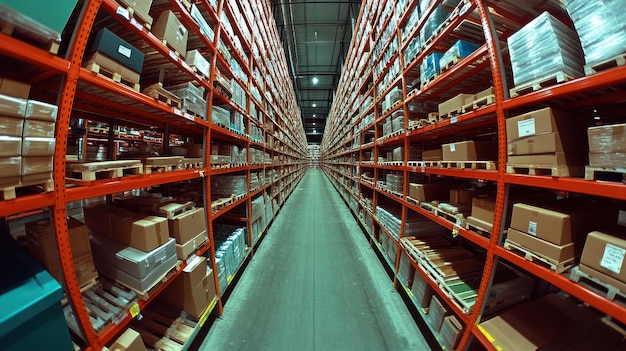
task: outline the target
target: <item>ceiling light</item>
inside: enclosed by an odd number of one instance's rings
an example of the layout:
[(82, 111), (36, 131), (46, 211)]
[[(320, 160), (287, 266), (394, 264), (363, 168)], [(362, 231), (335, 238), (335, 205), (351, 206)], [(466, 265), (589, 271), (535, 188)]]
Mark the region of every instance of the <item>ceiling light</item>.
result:
[(313, 134), (316, 134), (316, 129), (313, 129)]
[(317, 106), (316, 102), (313, 102), (312, 107), (314, 108), (318, 107)]
[(316, 116), (316, 114), (313, 114), (312, 117), (315, 118)]
[(315, 126), (317, 124), (314, 122), (311, 124)]
[(312, 79), (313, 86), (314, 85), (316, 85), (319, 81), (319, 80), (315, 75)]

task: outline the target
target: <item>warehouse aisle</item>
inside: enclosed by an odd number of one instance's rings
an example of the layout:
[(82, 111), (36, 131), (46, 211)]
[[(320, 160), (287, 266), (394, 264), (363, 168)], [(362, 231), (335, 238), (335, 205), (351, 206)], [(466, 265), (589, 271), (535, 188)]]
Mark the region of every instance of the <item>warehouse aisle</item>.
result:
[(305, 350), (426, 350), (430, 349), (377, 258), (345, 204), (321, 170), (309, 170), (282, 210), (232, 294), (225, 308), (223, 318), (215, 322), (199, 350), (252, 350), (256, 351)]

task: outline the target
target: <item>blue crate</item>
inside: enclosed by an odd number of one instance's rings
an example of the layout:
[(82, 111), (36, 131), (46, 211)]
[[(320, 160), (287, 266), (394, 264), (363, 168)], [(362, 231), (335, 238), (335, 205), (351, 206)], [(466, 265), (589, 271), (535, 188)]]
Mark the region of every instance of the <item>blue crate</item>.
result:
[(444, 67), (456, 59), (461, 59), (466, 57), (473, 53), (477, 48), (478, 50), (478, 45), (473, 43), (462, 40), (458, 40), (442, 57), (439, 62), (440, 67)]
[(0, 344), (3, 350), (12, 351), (35, 350), (73, 350), (70, 334), (67, 326), (60, 301), (63, 297), (63, 292), (58, 282), (37, 262), (14, 242), (12, 238), (5, 238), (0, 240), (0, 281)]
[(434, 52), (426, 57), (422, 62), (420, 67), (421, 75), (421, 81), (423, 82), (439, 74), (440, 70), (440, 66), (439, 64), (440, 60), (443, 56), (443, 54), (439, 52)]

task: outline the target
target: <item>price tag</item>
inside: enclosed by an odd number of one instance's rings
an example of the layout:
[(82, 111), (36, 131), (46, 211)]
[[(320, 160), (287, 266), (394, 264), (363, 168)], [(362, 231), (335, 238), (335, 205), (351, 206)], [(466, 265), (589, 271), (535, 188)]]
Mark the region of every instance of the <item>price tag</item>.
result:
[(129, 312), (132, 318), (133, 318), (137, 317), (140, 313), (140, 308), (138, 303), (136, 303), (130, 307)]
[(143, 31), (143, 25), (136, 20), (134, 19), (136, 18), (131, 18), (130, 22), (134, 27), (140, 31)]
[(455, 117), (450, 118), (450, 124), (454, 124), (458, 122), (458, 117), (455, 116)]
[(191, 121), (195, 122), (195, 116), (192, 115), (186, 112), (185, 112), (183, 116), (185, 118)]
[(174, 51), (170, 50), (169, 52), (169, 56), (175, 61), (178, 62), (178, 56)]
[(457, 224), (455, 224), (452, 230), (452, 234), (453, 238), (456, 238), (459, 234), (460, 226)]
[(425, 173), (426, 172), (426, 168), (427, 167), (423, 166), (421, 168), (421, 173)]
[(181, 116), (183, 116), (184, 115), (182, 111), (180, 109), (176, 108), (173, 109), (174, 113), (175, 114)]
[(192, 69), (186, 61), (182, 61), (181, 59), (181, 63), (184, 68), (188, 70), (192, 70)]
[(128, 10), (126, 8), (118, 7), (116, 13), (127, 20), (131, 19), (130, 18), (130, 14)]

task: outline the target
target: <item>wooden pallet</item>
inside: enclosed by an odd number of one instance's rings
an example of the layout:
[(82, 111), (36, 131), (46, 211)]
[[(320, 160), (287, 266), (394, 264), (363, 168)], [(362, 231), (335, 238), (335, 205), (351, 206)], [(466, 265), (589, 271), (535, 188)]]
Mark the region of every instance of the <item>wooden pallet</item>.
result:
[(108, 134), (109, 132), (109, 128), (107, 127), (89, 127), (88, 130), (89, 133), (102, 134)]
[(470, 223), (469, 224), (466, 220), (466, 229), (470, 230), (484, 237), (485, 237), (489, 238), (491, 234), (491, 230), (488, 230), (480, 227)]
[(601, 61), (594, 63), (584, 65), (585, 75), (588, 76), (611, 68), (618, 67), (626, 65), (626, 53), (622, 53), (606, 60)]
[[(123, 165), (119, 165), (115, 166), (116, 161), (104, 161), (106, 162), (96, 162), (85, 164), (70, 165), (68, 168), (68, 174), (67, 178), (76, 179), (84, 181), (93, 181), (97, 179), (110, 178), (119, 178), (129, 174), (136, 175), (143, 174), (143, 164), (138, 161), (134, 163)], [(100, 166), (100, 168), (94, 169), (85, 169), (92, 165)], [(97, 164), (101, 163), (101, 165)]]
[(585, 166), (585, 180), (592, 180), (611, 181), (619, 183), (626, 184), (626, 167), (613, 167), (609, 168), (605, 167), (599, 167)]
[(406, 164), (410, 167), (440, 167), (440, 162), (442, 161), (410, 161)]
[(527, 260), (543, 266), (552, 270), (557, 273), (561, 273), (566, 271), (573, 267), (575, 263), (576, 258), (572, 258), (562, 262), (557, 262), (540, 254), (527, 249), (520, 245), (508, 239), (506, 239), (504, 244), (504, 248), (510, 251), (519, 253)]
[(484, 106), (486, 106), (491, 105), (495, 103), (495, 95), (490, 95), (474, 101), (471, 103), (464, 105), (462, 109), (464, 114), (465, 113), (475, 110)]
[[(8, 13), (9, 19), (0, 18), (0, 33), (23, 40), (26, 39), (29, 43), (45, 50), (54, 55), (57, 55), (60, 47), (60, 40), (44, 33), (40, 33), (27, 26), (21, 24), (21, 14)], [(13, 16), (17, 14), (17, 17)]]
[(123, 84), (136, 91), (140, 93), (140, 84), (134, 82), (130, 79), (125, 78), (121, 74), (117, 72), (111, 71), (105, 68), (94, 62), (89, 62), (86, 67), (86, 69), (94, 73), (107, 78), (117, 83)]
[(510, 94), (511, 98), (537, 91), (547, 87), (552, 86), (577, 78), (564, 72), (560, 71), (553, 74), (549, 75), (545, 77), (539, 78), (532, 81), (515, 87), (510, 90)]
[(411, 204), (415, 206), (419, 206), (420, 202), (419, 201), (408, 196), (407, 197), (407, 202), (409, 202)]
[(421, 81), (420, 91), (426, 87), (435, 80), (439, 77), (439, 74), (435, 74), (435, 75), (425, 80)]
[(472, 169), (493, 170), (496, 170), (496, 163), (492, 161), (440, 161), (439, 163), (440, 167), (447, 168)]
[(212, 213), (216, 213), (218, 212), (229, 205), (233, 202), (233, 197), (228, 197), (230, 198), (223, 198), (211, 201), (211, 205)]
[(203, 168), (203, 159), (201, 158), (184, 158), (183, 161), (183, 167), (188, 170), (191, 169)]
[(584, 168), (577, 166), (562, 166), (540, 165), (529, 165), (507, 164), (507, 173), (518, 174), (524, 174), (541, 176), (564, 177), (581, 177), (584, 173)]
[(143, 89), (143, 94), (151, 97), (158, 101), (165, 103), (165, 104), (175, 108), (181, 108), (181, 102), (179, 97), (172, 93), (166, 90), (162, 87), (162, 83), (158, 82), (147, 87)]
[(163, 173), (167, 172), (171, 172), (181, 170), (183, 169), (183, 165), (176, 163), (178, 164), (166, 165), (145, 165), (145, 169), (144, 170), (145, 174)]
[(417, 94), (420, 90), (420, 88), (415, 88), (411, 90), (407, 95), (408, 98), (410, 98), (416, 95), (417, 95)]
[(144, 301), (149, 300), (152, 295), (158, 290), (159, 285), (166, 282), (173, 277), (180, 268), (182, 261), (177, 261), (174, 267), (173, 267), (162, 275), (151, 284), (146, 290), (142, 291), (136, 289), (120, 281), (116, 281), (116, 283), (125, 287), (135, 292), (138, 298)]
[(444, 66), (440, 67), (440, 72), (443, 73), (447, 71), (464, 58), (456, 56), (452, 59), (452, 60), (445, 64)]
[[(46, 193), (54, 190), (54, 183), (52, 179), (46, 179), (48, 180), (22, 181), (16, 182), (15, 184), (9, 185), (0, 185), (0, 200), (12, 200), (17, 198), (16, 189), (21, 188), (31, 188), (37, 192), (42, 192)], [(19, 177), (16, 178), (19, 179)]]
[(159, 208), (159, 215), (169, 219), (172, 219), (177, 216), (192, 210), (195, 208), (195, 204), (190, 201), (183, 204), (173, 203), (163, 206)]
[(128, 11), (130, 16), (132, 17), (144, 27), (149, 31), (151, 30), (152, 22), (153, 22), (153, 18), (148, 15), (147, 17), (143, 17), (143, 15), (135, 11), (135, 9), (129, 6), (125, 7)]
[(609, 300), (617, 302), (626, 307), (626, 292), (623, 292), (618, 288), (608, 283), (591, 276), (586, 273), (581, 271), (578, 266), (574, 266), (571, 270), (569, 275), (569, 279), (582, 285), (593, 291), (594, 291), (604, 296)]
[(429, 124), (435, 124), (439, 122), (440, 121), (440, 117), (438, 113), (434, 112), (430, 112), (427, 116), (427, 120)]

